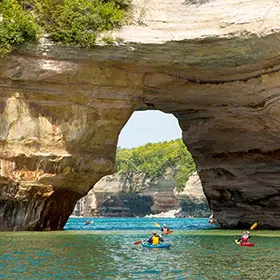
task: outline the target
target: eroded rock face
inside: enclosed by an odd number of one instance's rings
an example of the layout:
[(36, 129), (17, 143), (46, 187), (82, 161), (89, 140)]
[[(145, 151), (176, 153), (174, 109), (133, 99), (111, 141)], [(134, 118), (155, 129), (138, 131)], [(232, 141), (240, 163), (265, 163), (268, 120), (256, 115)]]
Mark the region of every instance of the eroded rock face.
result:
[[(22, 56), (3, 58), (0, 63), (1, 73), (0, 104), (0, 182), (1, 187), (0, 206), (0, 230), (47, 229), (62, 229), (72, 211), (77, 200), (86, 194), (95, 182), (105, 175), (114, 171), (114, 160), (118, 135), (122, 127), (131, 114), (133, 105), (127, 96), (129, 88), (120, 89), (119, 94), (109, 86), (104, 95), (99, 93), (99, 86), (89, 85), (84, 86), (75, 84), (75, 76), (79, 67), (78, 63), (70, 63), (66, 61), (44, 60)], [(98, 69), (93, 66), (89, 71), (93, 71), (92, 76), (98, 75)], [(122, 72), (115, 68), (112, 73), (119, 80), (117, 74)], [(105, 76), (110, 76), (110, 68), (107, 68)], [(128, 79), (118, 83), (130, 83)], [(87, 73), (82, 73), (84, 80)], [(70, 87), (70, 79), (74, 83)], [(131, 76), (126, 71), (125, 76)], [(137, 79), (130, 78), (136, 83)]]
[(80, 210), (80, 215), (87, 217), (97, 216), (110, 217), (129, 217), (142, 216), (151, 212), (151, 206), (153, 205), (153, 201), (151, 193), (145, 193), (145, 189), (149, 187), (151, 180), (142, 173), (137, 174), (116, 174), (105, 176), (95, 184), (92, 190), (82, 199), (83, 205)]
[(280, 228), (280, 141), (279, 118), (280, 44), (278, 22), (280, 7), (276, 1), (241, 1), (237, 0), (192, 2), (152, 0), (153, 6), (141, 20), (144, 25), (124, 27), (116, 36), (123, 38), (124, 46), (102, 46), (86, 50), (56, 47), (48, 44), (24, 47), (18, 53), (0, 60), (0, 193), (0, 230), (44, 229), (61, 229), (72, 211), (76, 200), (85, 195), (100, 178), (113, 172), (116, 146), (119, 133), (134, 110), (156, 109), (176, 115), (183, 132), (183, 138), (196, 163), (206, 196), (218, 222), (225, 227), (248, 227), (257, 220), (260, 227)]
[(143, 173), (117, 174), (109, 175), (104, 177), (95, 184), (93, 188), (87, 195), (77, 202), (76, 206), (73, 212), (74, 216), (92, 217), (96, 216), (115, 217), (140, 217), (152, 215), (171, 217), (175, 217), (175, 215), (179, 217), (209, 217), (211, 213), (205, 196), (202, 187), (200, 179), (196, 171), (191, 174), (182, 191), (176, 191), (176, 183), (175, 179), (176, 173), (176, 168), (168, 168), (162, 177), (155, 178), (152, 180)]
[(116, 174), (105, 176), (95, 184), (93, 188), (82, 200), (82, 207), (80, 207), (79, 215), (87, 217), (96, 216), (123, 217), (133, 217), (138, 216), (142, 217), (151, 214), (156, 214), (180, 208), (179, 199), (176, 199), (173, 191), (175, 186), (174, 172), (170, 172), (170, 176), (164, 176), (152, 179), (146, 176), (144, 173), (138, 172), (139, 173)]
[(177, 216), (180, 217), (208, 217), (212, 214), (209, 208), (208, 202), (203, 191), (202, 184), (197, 172), (193, 172), (189, 177), (184, 188), (182, 192), (177, 192), (176, 189), (174, 190), (176, 198), (180, 201), (181, 210)]

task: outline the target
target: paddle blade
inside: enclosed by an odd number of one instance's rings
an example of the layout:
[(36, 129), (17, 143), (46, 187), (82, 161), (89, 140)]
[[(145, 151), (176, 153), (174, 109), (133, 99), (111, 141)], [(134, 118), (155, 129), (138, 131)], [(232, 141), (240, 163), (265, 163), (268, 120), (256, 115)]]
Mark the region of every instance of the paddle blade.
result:
[(250, 229), (251, 230), (255, 229), (257, 226), (257, 222), (253, 224)]
[(142, 243), (142, 240), (138, 241), (137, 241), (132, 244), (137, 245), (138, 245)]
[(170, 230), (165, 233), (166, 234), (170, 234), (174, 232), (173, 230)]
[(238, 245), (240, 245), (240, 241), (236, 240), (235, 239), (235, 243)]
[(160, 227), (160, 225), (156, 222), (153, 224), (157, 227)]

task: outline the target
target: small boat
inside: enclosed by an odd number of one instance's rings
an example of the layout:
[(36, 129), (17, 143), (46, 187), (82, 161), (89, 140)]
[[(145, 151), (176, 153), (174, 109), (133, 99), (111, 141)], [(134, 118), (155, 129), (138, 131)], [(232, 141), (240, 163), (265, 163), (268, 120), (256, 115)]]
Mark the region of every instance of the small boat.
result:
[(157, 244), (155, 245), (144, 242), (145, 243), (141, 243), (142, 246), (148, 248), (164, 248), (168, 249), (170, 246), (170, 244), (166, 243)]
[(254, 246), (254, 243), (252, 242), (241, 242), (237, 240), (235, 240), (235, 243), (240, 246), (243, 246), (250, 247)]

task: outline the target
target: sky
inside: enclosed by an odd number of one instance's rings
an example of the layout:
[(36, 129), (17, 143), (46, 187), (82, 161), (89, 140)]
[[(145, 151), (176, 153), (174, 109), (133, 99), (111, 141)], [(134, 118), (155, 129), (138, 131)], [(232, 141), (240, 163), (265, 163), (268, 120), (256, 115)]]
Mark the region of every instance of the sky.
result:
[(174, 139), (181, 138), (181, 133), (182, 133), (177, 120), (172, 114), (168, 114), (157, 111), (139, 111), (134, 113), (123, 128), (119, 137), (118, 146), (122, 148), (132, 148), (144, 145), (147, 143), (153, 143), (173, 140)]

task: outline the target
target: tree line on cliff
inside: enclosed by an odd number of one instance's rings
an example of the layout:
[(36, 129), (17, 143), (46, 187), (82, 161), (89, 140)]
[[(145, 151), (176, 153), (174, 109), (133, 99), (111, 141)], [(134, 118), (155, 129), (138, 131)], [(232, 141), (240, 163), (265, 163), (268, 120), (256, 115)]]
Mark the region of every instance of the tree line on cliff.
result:
[(104, 31), (110, 30), (121, 25), (131, 4), (131, 0), (2, 0), (0, 3), (0, 56), (4, 55), (10, 52), (17, 46), (25, 42), (38, 40), (42, 34), (47, 34), (52, 41), (67, 45), (83, 47), (90, 47), (95, 45), (96, 39), (99, 34)]
[(158, 177), (163, 176), (167, 169), (171, 168), (175, 170), (176, 189), (179, 191), (183, 189), (190, 174), (197, 169), (190, 153), (180, 138), (169, 142), (149, 143), (143, 146), (137, 147), (138, 148), (126, 149), (118, 148), (116, 156), (116, 169), (119, 174), (126, 173), (142, 172), (152, 179)]

